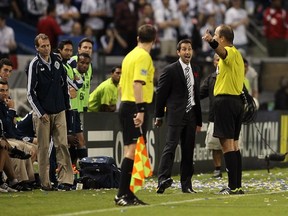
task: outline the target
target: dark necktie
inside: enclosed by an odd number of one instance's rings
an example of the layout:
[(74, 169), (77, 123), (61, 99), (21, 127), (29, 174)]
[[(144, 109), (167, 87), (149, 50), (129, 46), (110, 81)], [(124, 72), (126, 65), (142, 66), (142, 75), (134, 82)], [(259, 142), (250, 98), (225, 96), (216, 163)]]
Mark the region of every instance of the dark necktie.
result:
[(189, 112), (191, 110), (192, 106), (192, 85), (191, 78), (189, 72), (190, 68), (187, 66), (185, 69), (185, 76), (187, 84), (188, 94), (188, 98), (186, 108), (186, 112)]

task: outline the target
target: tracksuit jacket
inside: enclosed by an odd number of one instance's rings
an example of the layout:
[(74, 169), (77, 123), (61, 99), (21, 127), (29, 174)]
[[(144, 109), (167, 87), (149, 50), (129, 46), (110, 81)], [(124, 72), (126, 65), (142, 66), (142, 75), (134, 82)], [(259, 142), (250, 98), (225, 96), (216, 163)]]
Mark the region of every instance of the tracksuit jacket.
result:
[(62, 62), (60, 58), (57, 54), (51, 53), (50, 58), (51, 62), (50, 67), (47, 63), (43, 61), (38, 53), (30, 63), (28, 70), (28, 79), (27, 94), (28, 100), (33, 109), (39, 117), (43, 116), (45, 114), (56, 114), (62, 111), (70, 108), (69, 101), (69, 97), (67, 83), (67, 74), (63, 66)]

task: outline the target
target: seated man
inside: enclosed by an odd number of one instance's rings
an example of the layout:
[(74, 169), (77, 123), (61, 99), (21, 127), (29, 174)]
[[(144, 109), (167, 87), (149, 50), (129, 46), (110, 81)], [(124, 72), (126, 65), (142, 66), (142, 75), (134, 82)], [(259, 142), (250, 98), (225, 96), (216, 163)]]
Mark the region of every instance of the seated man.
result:
[[(0, 192), (11, 192), (26, 191), (30, 191), (32, 190), (29, 185), (28, 185), (24, 182), (19, 182), (17, 178), (14, 170), (11, 163), (10, 158), (11, 157), (22, 158), (22, 159), (29, 157), (29, 155), (25, 155), (24, 151), (19, 153), (21, 154), (15, 155), (11, 145), (10, 145), (4, 137), (1, 138), (0, 147)], [(7, 181), (5, 182), (4, 183), (3, 176), (3, 171), (7, 177)], [(9, 184), (5, 183), (8, 182)], [(10, 185), (11, 187), (8, 186)]]
[(11, 146), (30, 154), (32, 157), (26, 160), (22, 160), (15, 158), (11, 158), (12, 166), (16, 174), (17, 179), (21, 182), (35, 182), (33, 163), (31, 158), (36, 158), (37, 152), (37, 146), (31, 143), (23, 141), (16, 135), (15, 130), (15, 122), (16, 112), (14, 109), (14, 102), (9, 96), (9, 90), (8, 83), (0, 79), (0, 112), (1, 118), (3, 125), (3, 134)]

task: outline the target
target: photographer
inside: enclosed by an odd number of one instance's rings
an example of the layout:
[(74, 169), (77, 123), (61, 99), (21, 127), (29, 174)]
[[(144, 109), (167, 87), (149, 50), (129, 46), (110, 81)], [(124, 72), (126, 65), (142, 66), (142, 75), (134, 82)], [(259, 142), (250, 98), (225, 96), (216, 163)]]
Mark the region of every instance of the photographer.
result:
[(128, 46), (126, 41), (123, 39), (114, 26), (114, 25), (115, 24), (111, 23), (106, 30), (105, 34), (102, 37), (101, 35), (100, 41), (102, 48), (103, 53), (107, 55), (125, 55), (125, 52), (124, 52)]

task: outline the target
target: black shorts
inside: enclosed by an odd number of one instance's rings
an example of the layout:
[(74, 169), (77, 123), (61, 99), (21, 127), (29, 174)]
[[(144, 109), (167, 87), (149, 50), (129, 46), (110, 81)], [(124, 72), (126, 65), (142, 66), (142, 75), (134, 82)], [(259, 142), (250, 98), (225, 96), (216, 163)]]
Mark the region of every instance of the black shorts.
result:
[(214, 131), (213, 136), (218, 138), (231, 139), (238, 140), (241, 129), (241, 128), (243, 113), (244, 106), (240, 96), (228, 95), (218, 95), (215, 97), (214, 106)]
[[(135, 116), (137, 112), (136, 110), (136, 106), (134, 102), (121, 102), (119, 109), (119, 113), (120, 123), (122, 127), (123, 135), (124, 145), (136, 144), (137, 143), (137, 139), (141, 136), (140, 129), (135, 127), (135, 125), (133, 119)], [(145, 136), (147, 128), (147, 112), (145, 112), (144, 117), (144, 121), (142, 125), (142, 129), (144, 137), (145, 140)]]
[(66, 111), (67, 130), (68, 134), (74, 134), (83, 132), (83, 129), (82, 124), (80, 119), (80, 115), (78, 111), (76, 110), (70, 110)]

